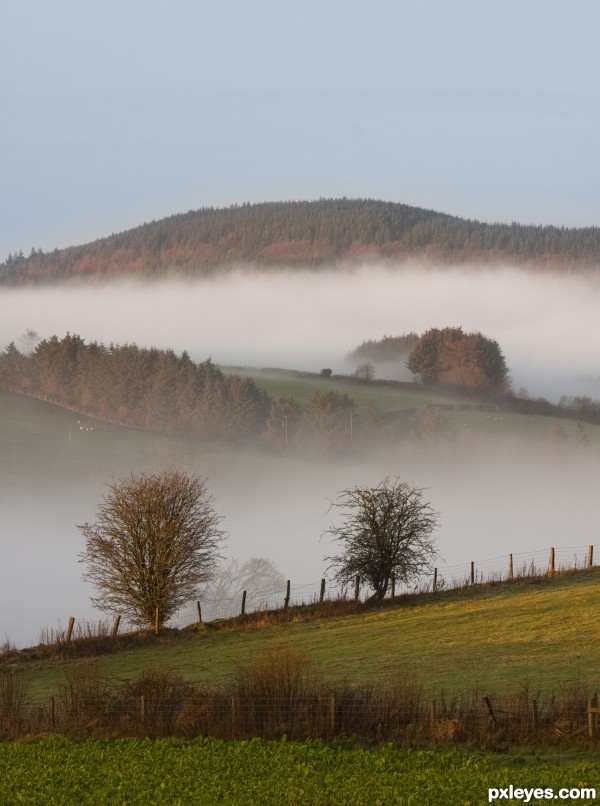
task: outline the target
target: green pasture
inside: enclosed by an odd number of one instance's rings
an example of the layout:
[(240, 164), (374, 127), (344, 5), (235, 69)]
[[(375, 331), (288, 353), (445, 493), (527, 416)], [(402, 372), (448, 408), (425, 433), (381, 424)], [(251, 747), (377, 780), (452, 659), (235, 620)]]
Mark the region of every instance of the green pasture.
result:
[(495, 755), (459, 749), (403, 749), (390, 746), (371, 748), (330, 746), (314, 741), (297, 742), (253, 740), (228, 742), (210, 739), (180, 740), (88, 740), (77, 742), (54, 738), (37, 741), (6, 742), (0, 746), (0, 804), (42, 804), (50, 806), (146, 806), (157, 804), (188, 806), (280, 804), (315, 806), (435, 806), (487, 804), (490, 788), (510, 787), (543, 790), (541, 798), (528, 794), (528, 803), (543, 803), (563, 789), (589, 789), (582, 802), (594, 802), (600, 788), (600, 761), (590, 756)]
[[(273, 625), (267, 621), (243, 628), (209, 626), (201, 632), (194, 628), (156, 638), (143, 647), (104, 656), (98, 660), (102, 673), (114, 679), (128, 679), (153, 666), (176, 671), (193, 681), (211, 686), (226, 683), (239, 669), (262, 651), (288, 645), (308, 656), (315, 667), (328, 680), (385, 681), (404, 676), (420, 681), (428, 692), (515, 691), (527, 684), (543, 691), (558, 691), (561, 687), (576, 684), (600, 687), (600, 631), (597, 618), (600, 589), (600, 567), (558, 578), (525, 580), (509, 584), (476, 586), (470, 589), (395, 601), (354, 614)], [(66, 667), (89, 662), (84, 660), (56, 661), (31, 659), (23, 662), (34, 696), (42, 699), (55, 693), (63, 681)]]

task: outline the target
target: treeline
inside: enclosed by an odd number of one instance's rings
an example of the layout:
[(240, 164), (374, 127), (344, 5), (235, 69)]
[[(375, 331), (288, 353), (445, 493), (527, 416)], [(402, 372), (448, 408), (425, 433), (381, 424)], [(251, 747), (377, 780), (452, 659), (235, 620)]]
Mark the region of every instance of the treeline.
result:
[(600, 266), (600, 227), (570, 229), (548, 226), (485, 224), (402, 204), (371, 200), (338, 199), (309, 202), (279, 202), (234, 206), (222, 209), (207, 208), (176, 215), (83, 245), (46, 253), (33, 247), (27, 257), (22, 250), (10, 255), (0, 267), (0, 283), (19, 285), (82, 278), (102, 279), (133, 275), (144, 278), (160, 277), (168, 273), (202, 276), (236, 263), (248, 263), (264, 266), (281, 264), (298, 267), (371, 257), (382, 259), (424, 258), (438, 262), (458, 263), (476, 261), (481, 263), (510, 262), (522, 265), (577, 270)]
[(68, 334), (61, 339), (55, 336), (41, 341), (27, 354), (20, 351), (12, 341), (0, 355), (0, 387), (46, 399), (89, 416), (129, 426), (176, 435), (193, 436), (228, 442), (258, 438), (275, 447), (286, 447), (294, 442), (314, 443), (327, 448), (339, 448), (350, 441), (354, 402), (347, 396), (334, 389), (313, 394), (304, 409), (289, 394), (273, 398), (257, 387), (253, 379), (235, 374), (226, 374), (210, 360), (195, 363), (185, 351), (179, 357), (171, 350), (145, 349), (133, 344), (105, 346), (96, 342), (86, 343), (80, 336)]
[(345, 360), (349, 363), (366, 361), (384, 364), (405, 364), (408, 357), (418, 342), (420, 337), (417, 333), (412, 332), (399, 336), (392, 336), (384, 335), (380, 340), (365, 340), (356, 348), (347, 355)]

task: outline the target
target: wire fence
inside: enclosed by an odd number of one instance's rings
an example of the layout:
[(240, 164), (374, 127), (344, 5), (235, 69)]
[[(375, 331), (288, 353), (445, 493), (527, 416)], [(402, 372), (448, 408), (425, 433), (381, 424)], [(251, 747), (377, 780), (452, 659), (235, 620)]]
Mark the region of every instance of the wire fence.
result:
[(419, 684), (403, 678), (384, 685), (373, 683), (329, 683), (317, 678), (292, 652), (281, 653), (266, 667), (249, 666), (229, 685), (220, 689), (196, 686), (173, 672), (147, 671), (130, 681), (110, 681), (100, 675), (97, 667), (81, 667), (70, 673), (55, 695), (30, 699), (21, 675), (5, 671), (0, 673), (0, 738), (52, 733), (75, 736), (209, 736), (228, 739), (243, 739), (252, 737), (331, 740), (335, 738), (354, 736), (374, 741), (465, 741), (500, 747), (512, 742), (597, 746), (600, 739), (600, 709), (597, 694), (578, 683), (560, 692), (542, 693), (524, 686), (519, 691), (502, 694), (475, 692), (429, 696)]
[[(428, 575), (422, 575), (409, 583), (392, 583), (387, 594), (391, 597), (407, 594), (420, 594), (459, 589), (470, 585), (563, 573), (589, 568), (594, 565), (594, 558), (600, 559), (600, 544), (583, 546), (555, 548), (518, 553), (438, 568)], [(187, 605), (169, 622), (170, 626), (181, 628), (200, 619), (205, 623), (233, 618), (248, 614), (316, 604), (325, 601), (351, 600), (364, 601), (372, 596), (375, 591), (360, 579), (352, 586), (342, 586), (326, 578), (316, 582), (295, 586), (289, 580), (285, 589), (238, 592), (235, 596), (218, 600), (202, 598)]]
[[(448, 566), (440, 566), (408, 583), (396, 583), (393, 579), (388, 589), (388, 599), (408, 595), (426, 595), (467, 588), (471, 586), (581, 571), (600, 564), (600, 543), (572, 547), (563, 547), (523, 552)], [(294, 586), (289, 579), (285, 588), (241, 591), (230, 597), (219, 599), (201, 598), (186, 605), (163, 626), (181, 630), (193, 624), (209, 624), (261, 613), (272, 614), (296, 608), (308, 607), (326, 603), (351, 602), (362, 603), (372, 597), (375, 591), (358, 576), (353, 585), (341, 585), (330, 579)], [(136, 625), (118, 616), (111, 624), (108, 620), (90, 621), (77, 621), (71, 617), (66, 628), (42, 628), (38, 643), (48, 646), (67, 644), (71, 641), (113, 637), (138, 630)]]

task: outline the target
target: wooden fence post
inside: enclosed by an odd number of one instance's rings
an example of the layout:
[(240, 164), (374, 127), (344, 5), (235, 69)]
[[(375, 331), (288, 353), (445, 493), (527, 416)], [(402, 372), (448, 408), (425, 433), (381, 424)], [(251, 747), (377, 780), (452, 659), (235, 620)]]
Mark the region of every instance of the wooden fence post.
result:
[(241, 612), (241, 616), (244, 616), (245, 614), (246, 601), (247, 593), (245, 589), (242, 594)]
[(322, 578), (320, 588), (319, 602), (323, 604), (325, 593), (325, 588), (326, 580)]
[(438, 571), (437, 566), (435, 569), (434, 567), (434, 572), (432, 586), (432, 592), (435, 593), (437, 589), (437, 581)]
[(429, 698), (428, 703), (429, 721), (432, 734), (435, 734), (437, 723), (437, 719), (436, 702), (435, 698)]
[(548, 573), (549, 575), (553, 575), (555, 572), (555, 550), (553, 546), (550, 550), (549, 560)]
[(360, 586), (360, 575), (357, 575), (355, 579), (355, 587), (354, 600), (357, 601), (359, 600)]
[(289, 605), (290, 598), (291, 584), (289, 579), (287, 580), (286, 589), (286, 594), (284, 602), (284, 609), (287, 609)]
[(514, 576), (513, 561), (513, 556), (512, 552), (509, 556), (508, 577), (509, 580), (513, 580)]
[(145, 729), (146, 721), (146, 709), (145, 696), (140, 694), (140, 718), (141, 724)]
[(197, 601), (197, 608), (198, 622), (198, 626), (201, 627), (202, 625), (202, 618), (201, 605), (200, 601)]
[(334, 695), (330, 695), (328, 702), (328, 717), (329, 729), (332, 737), (335, 731), (336, 720), (335, 718), (336, 714), (335, 707), (335, 699)]
[(593, 565), (593, 545), (589, 545), (588, 549), (587, 562), (587, 567), (592, 569)]
[(493, 721), (496, 726), (498, 724), (497, 719), (492, 706), (489, 696), (485, 696), (484, 701), (486, 705), (490, 715)]
[(73, 630), (75, 621), (75, 617), (70, 617), (66, 635), (66, 643), (69, 643), (71, 640)]
[(531, 705), (531, 711), (532, 727), (534, 731), (537, 731), (539, 727), (539, 716), (538, 712), (537, 699), (533, 698)]
[(475, 565), (474, 561), (471, 561), (470, 570), (470, 584), (473, 585), (475, 581)]
[(236, 729), (238, 725), (239, 719), (239, 703), (238, 698), (234, 695), (232, 695), (231, 700), (231, 732), (232, 738), (236, 736)]
[(594, 693), (593, 697), (589, 698), (587, 711), (588, 715), (588, 734), (590, 738), (594, 738), (596, 727), (596, 715), (600, 710), (598, 707), (598, 695)]
[(116, 639), (118, 632), (120, 624), (121, 617), (118, 613), (115, 617), (112, 630), (111, 637), (113, 640)]

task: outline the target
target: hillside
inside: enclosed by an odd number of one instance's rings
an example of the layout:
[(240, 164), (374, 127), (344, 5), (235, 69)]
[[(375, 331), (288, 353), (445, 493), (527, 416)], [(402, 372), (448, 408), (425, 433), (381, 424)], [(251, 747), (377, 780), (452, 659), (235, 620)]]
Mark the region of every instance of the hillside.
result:
[[(286, 624), (267, 618), (251, 620), (249, 625), (211, 626), (200, 632), (195, 629), (149, 638), (147, 645), (101, 657), (101, 674), (120, 679), (133, 677), (148, 668), (175, 669), (191, 681), (211, 686), (220, 685), (234, 677), (239, 667), (257, 658), (261, 651), (287, 646), (305, 654), (328, 680), (361, 682), (390, 681), (402, 675), (419, 682), (428, 691), (464, 692), (472, 689), (504, 691), (526, 685), (548, 691), (575, 685), (598, 686), (598, 650), (593, 628), (600, 569), (596, 568), (554, 579), (538, 577), (515, 582), (390, 601), (375, 607), (364, 605), (356, 612), (317, 618), (292, 615)], [(45, 697), (57, 691), (67, 665), (86, 664), (86, 660), (41, 660), (28, 650), (23, 652), (23, 666), (37, 697)]]
[(155, 278), (174, 273), (192, 277), (204, 276), (240, 263), (263, 266), (314, 267), (325, 264), (374, 259), (399, 261), (413, 259), (452, 264), (471, 262), (482, 264), (509, 263), (522, 266), (573, 271), (596, 270), (600, 264), (600, 227), (569, 229), (548, 226), (486, 224), (402, 204), (372, 200), (337, 199), (308, 202), (283, 202), (237, 205), (222, 209), (207, 208), (176, 215), (86, 244), (46, 253), (33, 247), (28, 255), (22, 251), (10, 256), (0, 267), (0, 283), (10, 285), (46, 283), (82, 278), (90, 280), (111, 279), (128, 276)]

